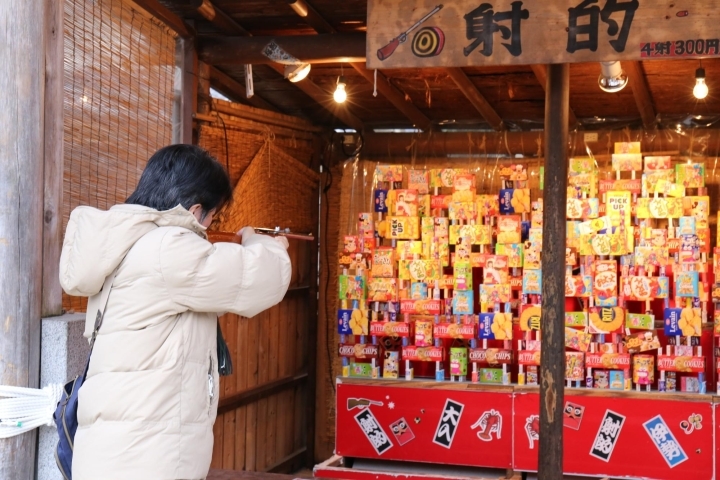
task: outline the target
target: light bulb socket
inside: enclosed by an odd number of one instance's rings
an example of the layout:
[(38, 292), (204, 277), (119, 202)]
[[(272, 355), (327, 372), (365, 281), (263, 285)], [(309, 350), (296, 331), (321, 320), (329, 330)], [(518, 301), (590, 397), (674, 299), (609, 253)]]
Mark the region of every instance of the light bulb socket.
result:
[(698, 79), (705, 79), (706, 75), (705, 70), (703, 67), (699, 67), (701, 68), (696, 69), (696, 73), (695, 78)]
[(339, 76), (336, 83), (337, 83), (337, 85), (341, 84), (346, 85), (345, 78), (346, 77), (342, 76), (343, 75)]

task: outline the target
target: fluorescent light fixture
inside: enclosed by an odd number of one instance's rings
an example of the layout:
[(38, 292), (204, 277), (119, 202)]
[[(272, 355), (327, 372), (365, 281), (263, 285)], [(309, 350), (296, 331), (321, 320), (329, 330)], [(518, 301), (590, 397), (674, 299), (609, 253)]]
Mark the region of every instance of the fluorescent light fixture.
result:
[(628, 77), (622, 69), (619, 61), (612, 61), (610, 62), (600, 62), (601, 66), (601, 74), (598, 80), (599, 87), (605, 92), (614, 93), (623, 89), (628, 84)]
[(284, 69), (284, 76), (291, 82), (295, 83), (300, 81), (307, 77), (312, 66), (308, 63), (303, 63), (305, 64), (286, 65)]

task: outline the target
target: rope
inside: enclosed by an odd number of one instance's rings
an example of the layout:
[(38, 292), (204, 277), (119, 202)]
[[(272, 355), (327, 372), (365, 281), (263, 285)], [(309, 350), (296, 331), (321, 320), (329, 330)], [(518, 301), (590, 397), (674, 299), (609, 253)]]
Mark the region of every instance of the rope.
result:
[(54, 426), (53, 414), (62, 396), (63, 390), (63, 384), (52, 384), (40, 389), (0, 385), (0, 439), (7, 438), (25, 433), (43, 425)]

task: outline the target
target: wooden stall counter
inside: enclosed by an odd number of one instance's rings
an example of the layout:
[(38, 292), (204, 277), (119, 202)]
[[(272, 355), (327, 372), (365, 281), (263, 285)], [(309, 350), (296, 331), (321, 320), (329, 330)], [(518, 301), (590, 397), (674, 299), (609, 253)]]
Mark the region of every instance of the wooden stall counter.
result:
[[(423, 380), (360, 379), (337, 378), (336, 454), (344, 457), (532, 471), (537, 471), (540, 399), (538, 386), (487, 385), (464, 382), (438, 382)], [(720, 421), (715, 421), (715, 409), (720, 397), (708, 394), (608, 390), (566, 387), (563, 407), (564, 443), (564, 472), (577, 475), (666, 479), (713, 478), (717, 475), (715, 458), (720, 452), (715, 446)]]

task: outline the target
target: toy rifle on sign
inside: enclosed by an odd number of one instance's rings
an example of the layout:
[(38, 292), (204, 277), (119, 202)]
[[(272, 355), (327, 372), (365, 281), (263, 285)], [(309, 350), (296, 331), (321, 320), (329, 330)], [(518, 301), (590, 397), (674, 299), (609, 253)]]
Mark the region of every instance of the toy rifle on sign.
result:
[(406, 41), (408, 35), (435, 14), (443, 8), (442, 4), (438, 5), (431, 11), (407, 30), (391, 40), (388, 44), (381, 48), (377, 52), (378, 58), (383, 61), (393, 54), (398, 46)]
[[(288, 228), (282, 229), (278, 227), (273, 228), (275, 229), (258, 227), (258, 228), (253, 227), (256, 233), (270, 235), (280, 235), (289, 239), (293, 239), (307, 241), (313, 241), (315, 237), (311, 234), (298, 234), (294, 233)], [(242, 239), (240, 235), (231, 232), (215, 231), (211, 231), (207, 231), (208, 240), (212, 243), (220, 242), (241, 243)]]

